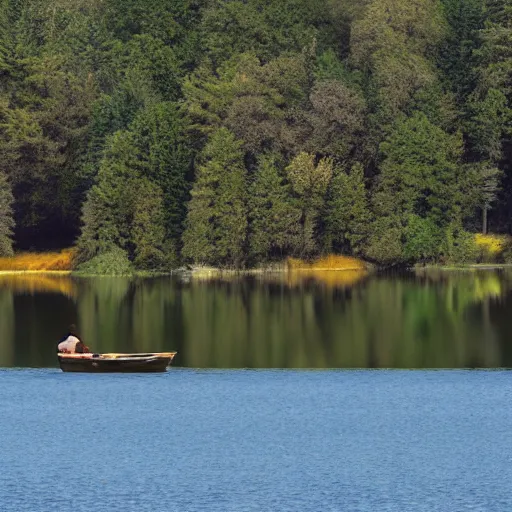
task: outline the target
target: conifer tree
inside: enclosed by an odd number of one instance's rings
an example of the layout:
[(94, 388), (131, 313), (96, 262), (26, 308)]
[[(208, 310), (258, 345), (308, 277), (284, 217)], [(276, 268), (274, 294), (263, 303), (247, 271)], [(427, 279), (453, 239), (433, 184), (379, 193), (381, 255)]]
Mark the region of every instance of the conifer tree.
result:
[(80, 259), (84, 261), (117, 247), (125, 250), (139, 268), (160, 267), (165, 264), (164, 243), (164, 213), (161, 189), (143, 175), (144, 165), (135, 143), (135, 136), (131, 131), (116, 132), (109, 140), (106, 153), (101, 163), (97, 182), (90, 191), (83, 210), (83, 229), (78, 244)]
[[(431, 123), (423, 113), (416, 113), (411, 117), (398, 120), (390, 136), (381, 144), (381, 151), (384, 157), (377, 186), (374, 192), (372, 204), (376, 220), (372, 227), (372, 234), (367, 254), (372, 258), (383, 261), (393, 260), (400, 261), (403, 257), (403, 244), (406, 240), (406, 228), (412, 215), (430, 219), (432, 223), (440, 229), (461, 216), (461, 197), (458, 177), (462, 147), (460, 135), (450, 135)], [(412, 233), (419, 233), (416, 228)]]
[[(134, 208), (131, 233), (132, 242), (135, 247), (134, 252), (134, 263), (137, 268), (150, 270), (163, 269), (166, 265), (166, 256), (164, 246), (165, 231), (164, 212), (162, 192), (158, 186), (151, 182), (146, 177), (136, 181), (135, 187), (132, 189), (134, 194), (133, 201)], [(171, 254), (170, 257), (175, 257), (175, 254)]]
[(183, 238), (183, 256), (188, 260), (199, 263), (241, 266), (244, 258), (244, 249), (247, 233), (247, 196), (246, 171), (244, 167), (242, 145), (228, 129), (221, 128), (211, 136), (202, 153), (194, 185), (191, 191), (191, 199), (188, 205), (188, 211)]
[(12, 238), (14, 226), (13, 212), (12, 208), (14, 200), (6, 175), (0, 170), (0, 256), (12, 256), (13, 252), (12, 245)]
[(316, 165), (314, 155), (302, 152), (298, 156), (294, 158), (286, 169), (287, 175), (297, 199), (297, 203), (302, 213), (301, 218), (301, 237), (300, 252), (302, 256), (310, 256), (318, 250), (318, 244), (316, 231), (319, 214), (324, 204), (325, 194), (333, 173), (333, 164), (331, 159), (327, 158), (323, 158)]
[(473, 114), (469, 129), (469, 134), (474, 145), (483, 160), (489, 160), (494, 163), (499, 162), (503, 156), (504, 145), (512, 140), (512, 88), (510, 84), (512, 77), (512, 0), (485, 0), (485, 12), (486, 18), (484, 27), (480, 32), (481, 47), (474, 51), (477, 61), (476, 71), (478, 79), (475, 90), (470, 99), (470, 106)]
[(299, 227), (301, 212), (292, 202), (290, 185), (285, 182), (279, 171), (278, 158), (275, 154), (260, 155), (254, 179), (249, 190), (250, 220), (249, 239), (251, 257), (257, 260), (268, 260), (277, 256), (282, 257), (295, 251), (299, 245)]
[(137, 190), (135, 186), (140, 167), (132, 132), (120, 131), (109, 138), (105, 154), (101, 162), (96, 184), (90, 190), (84, 206), (82, 219), (83, 225), (81, 236), (78, 242), (79, 255), (81, 260), (85, 261), (97, 255), (108, 251), (115, 247), (126, 249), (130, 236), (130, 224), (132, 216), (132, 208), (133, 194)]
[(364, 171), (361, 164), (355, 163), (349, 174), (338, 169), (335, 173), (329, 188), (326, 210), (325, 226), (326, 248), (337, 252), (361, 254), (369, 233), (369, 228), (371, 217), (367, 193), (364, 181)]
[(183, 230), (183, 224), (186, 213), (186, 202), (188, 189), (187, 176), (191, 166), (192, 151), (186, 136), (186, 124), (176, 104), (171, 102), (161, 102), (147, 108), (138, 115), (130, 127), (134, 135), (134, 140), (141, 162), (142, 174), (153, 182), (161, 189), (164, 213), (165, 235), (167, 239), (171, 240), (175, 247), (179, 247), (179, 240)]

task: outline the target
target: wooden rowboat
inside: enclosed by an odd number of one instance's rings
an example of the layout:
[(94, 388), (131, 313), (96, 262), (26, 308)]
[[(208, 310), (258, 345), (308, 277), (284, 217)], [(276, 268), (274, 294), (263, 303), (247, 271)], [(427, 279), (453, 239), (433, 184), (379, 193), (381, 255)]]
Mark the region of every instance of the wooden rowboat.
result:
[(73, 354), (59, 353), (58, 357), (60, 368), (65, 372), (113, 373), (114, 372), (165, 372), (167, 368), (171, 363), (177, 352), (167, 352), (163, 353), (150, 353), (128, 354), (116, 353), (94, 354)]

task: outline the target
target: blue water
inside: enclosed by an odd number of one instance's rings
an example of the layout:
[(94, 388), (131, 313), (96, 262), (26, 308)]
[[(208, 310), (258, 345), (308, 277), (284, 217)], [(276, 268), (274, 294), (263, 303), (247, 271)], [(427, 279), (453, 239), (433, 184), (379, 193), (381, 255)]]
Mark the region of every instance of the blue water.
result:
[(160, 511), (314, 511), (507, 511), (512, 509), (512, 373), (504, 371), (205, 371), (173, 369), (162, 375), (108, 375), (66, 374), (56, 370), (0, 370), (0, 508), (3, 512)]

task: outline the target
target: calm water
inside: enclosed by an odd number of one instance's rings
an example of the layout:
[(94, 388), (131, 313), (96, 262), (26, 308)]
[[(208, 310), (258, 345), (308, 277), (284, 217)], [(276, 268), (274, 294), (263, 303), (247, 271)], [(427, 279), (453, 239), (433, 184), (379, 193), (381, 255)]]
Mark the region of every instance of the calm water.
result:
[(249, 511), (302, 512), (390, 511), (403, 512), (506, 511), (512, 510), (512, 374), (508, 371), (304, 371), (198, 370), (176, 369), (157, 375), (110, 375), (66, 374), (53, 369), (0, 371), (0, 499), (2, 512), (88, 512), (92, 511), (149, 512), (242, 512)]
[(172, 277), (145, 279), (52, 277), (48, 275), (0, 275), (0, 367), (56, 367), (55, 345), (70, 323), (77, 323), (85, 342), (95, 351), (150, 351), (177, 350), (176, 366), (199, 368), (435, 368), (512, 367), (512, 270), (484, 270), (394, 275), (369, 275), (353, 272), (332, 272), (207, 280)]
[[(506, 271), (468, 272), (370, 276), (356, 273), (331, 273), (204, 281), (190, 278), (126, 279), (92, 279), (42, 276), (0, 276), (0, 454), (0, 511), (5, 512), (174, 512), (297, 512), (399, 512), (512, 511), (512, 372), (505, 370), (420, 370), (282, 371), (267, 368), (352, 368), (512, 367), (512, 274)], [(55, 343), (70, 322), (77, 322), (85, 341), (97, 351), (178, 350), (177, 367), (164, 374), (144, 375), (66, 374), (55, 368)], [(263, 368), (267, 370), (208, 369), (204, 368)]]

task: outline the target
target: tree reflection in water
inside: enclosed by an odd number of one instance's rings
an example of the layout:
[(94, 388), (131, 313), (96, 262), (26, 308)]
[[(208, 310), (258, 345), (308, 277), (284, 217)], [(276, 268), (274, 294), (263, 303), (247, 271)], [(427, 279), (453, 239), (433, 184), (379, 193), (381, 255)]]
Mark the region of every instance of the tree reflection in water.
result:
[(76, 322), (85, 342), (95, 350), (103, 352), (120, 351), (125, 352), (178, 350), (177, 365), (204, 368), (385, 368), (494, 367), (511, 365), (509, 315), (512, 305), (510, 271), (431, 271), (380, 275), (354, 271), (303, 271), (245, 276), (218, 276), (208, 279), (190, 277), (120, 278), (89, 278), (40, 274), (0, 275), (0, 366), (56, 366), (55, 344), (71, 322)]

